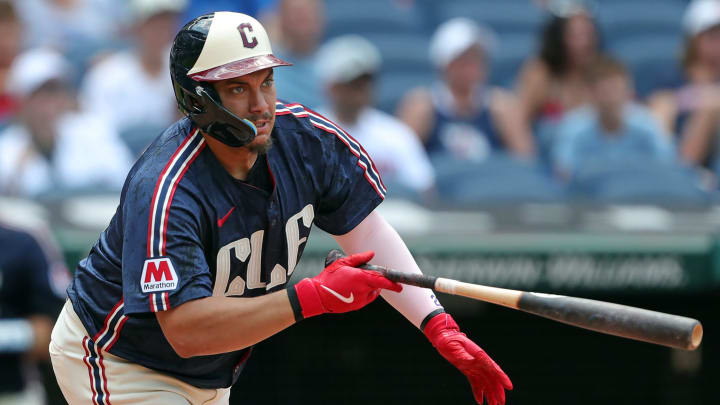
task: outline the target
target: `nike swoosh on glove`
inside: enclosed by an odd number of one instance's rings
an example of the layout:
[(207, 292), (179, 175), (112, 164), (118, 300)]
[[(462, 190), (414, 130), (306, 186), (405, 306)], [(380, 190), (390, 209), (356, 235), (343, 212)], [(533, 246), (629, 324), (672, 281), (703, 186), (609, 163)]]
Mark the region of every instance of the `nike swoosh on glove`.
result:
[(374, 252), (368, 251), (339, 259), (329, 265), (319, 274), (312, 278), (305, 278), (287, 291), (297, 319), (306, 318), (324, 313), (341, 313), (360, 309), (377, 298), (382, 288), (398, 292), (402, 291), (402, 286), (389, 280), (377, 272), (358, 268), (372, 259)]
[(513, 386), (509, 378), (495, 362), (476, 344), (460, 331), (458, 326), (451, 316), (445, 313), (441, 313), (431, 319), (425, 327), (424, 333), (429, 340), (442, 356), (462, 372), (468, 379), (477, 403), (482, 404), (485, 396), (489, 405), (503, 405), (505, 401), (505, 390), (512, 390)]

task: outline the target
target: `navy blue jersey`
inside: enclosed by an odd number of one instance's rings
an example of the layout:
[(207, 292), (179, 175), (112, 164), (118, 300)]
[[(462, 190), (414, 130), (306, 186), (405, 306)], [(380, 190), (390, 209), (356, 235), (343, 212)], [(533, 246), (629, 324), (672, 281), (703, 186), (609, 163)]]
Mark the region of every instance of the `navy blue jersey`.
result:
[[(64, 301), (63, 289), (67, 286), (68, 274), (64, 264), (42, 247), (40, 242), (32, 235), (22, 230), (15, 229), (0, 222), (0, 320), (25, 319), (34, 315), (45, 315), (54, 320)], [(23, 391), (26, 365), (23, 359), (24, 354), (13, 351), (6, 352), (0, 347), (0, 394)], [(58, 283), (62, 285), (58, 291)]]
[(206, 145), (204, 138), (188, 119), (182, 119), (168, 129), (148, 147), (128, 175), (116, 214), (87, 257), (79, 265), (68, 293), (75, 309), (91, 337), (87, 345), (88, 352), (97, 358), (104, 351), (168, 374), (201, 388), (229, 387), (236, 379), (249, 350), (183, 359), (176, 354), (165, 338), (153, 313), (170, 309), (190, 300), (216, 295), (254, 297), (284, 288), (302, 254), (312, 223), (332, 234), (344, 234), (353, 229), (383, 200), (385, 189), (369, 157), (359, 144), (335, 124), (298, 104), (277, 103), (276, 120), (272, 133), (273, 148), (253, 166), (247, 181), (239, 181), (230, 176)]

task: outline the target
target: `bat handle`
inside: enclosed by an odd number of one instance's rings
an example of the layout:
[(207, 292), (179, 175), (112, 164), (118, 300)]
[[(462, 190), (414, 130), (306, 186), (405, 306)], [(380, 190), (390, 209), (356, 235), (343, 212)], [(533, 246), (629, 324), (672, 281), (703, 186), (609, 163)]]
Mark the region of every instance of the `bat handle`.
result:
[[(386, 267), (370, 264), (361, 265), (360, 268), (378, 272), (391, 281), (403, 284), (421, 287), (424, 288), (435, 289), (437, 277), (425, 275), (421, 273), (415, 273), (403, 272), (386, 268)], [(337, 249), (333, 249), (328, 254), (325, 261), (326, 268), (335, 261), (345, 256), (343, 252)]]

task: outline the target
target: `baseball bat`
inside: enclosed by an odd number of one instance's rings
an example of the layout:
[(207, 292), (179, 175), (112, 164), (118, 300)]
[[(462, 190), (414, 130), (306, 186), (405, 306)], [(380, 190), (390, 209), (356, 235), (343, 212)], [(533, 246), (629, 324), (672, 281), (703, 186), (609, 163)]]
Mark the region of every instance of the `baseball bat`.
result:
[[(376, 265), (366, 264), (362, 268), (379, 272), (391, 281), (431, 289), (438, 292), (462, 296), (495, 304), (537, 315), (570, 325), (612, 335), (685, 350), (695, 350), (702, 342), (703, 330), (701, 323), (696, 319), (602, 301), (560, 295), (546, 294), (493, 287), (463, 282), (451, 279), (420, 274), (403, 272)], [(326, 265), (345, 255), (338, 250), (331, 250), (326, 259)]]

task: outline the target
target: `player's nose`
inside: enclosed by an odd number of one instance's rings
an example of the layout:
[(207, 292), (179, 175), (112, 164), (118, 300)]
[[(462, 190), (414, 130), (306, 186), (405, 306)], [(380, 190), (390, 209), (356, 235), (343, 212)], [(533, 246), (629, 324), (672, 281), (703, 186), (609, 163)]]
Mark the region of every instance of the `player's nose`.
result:
[(270, 105), (264, 94), (260, 89), (256, 89), (251, 92), (249, 99), (249, 108), (251, 113), (256, 114), (262, 114), (268, 111)]

